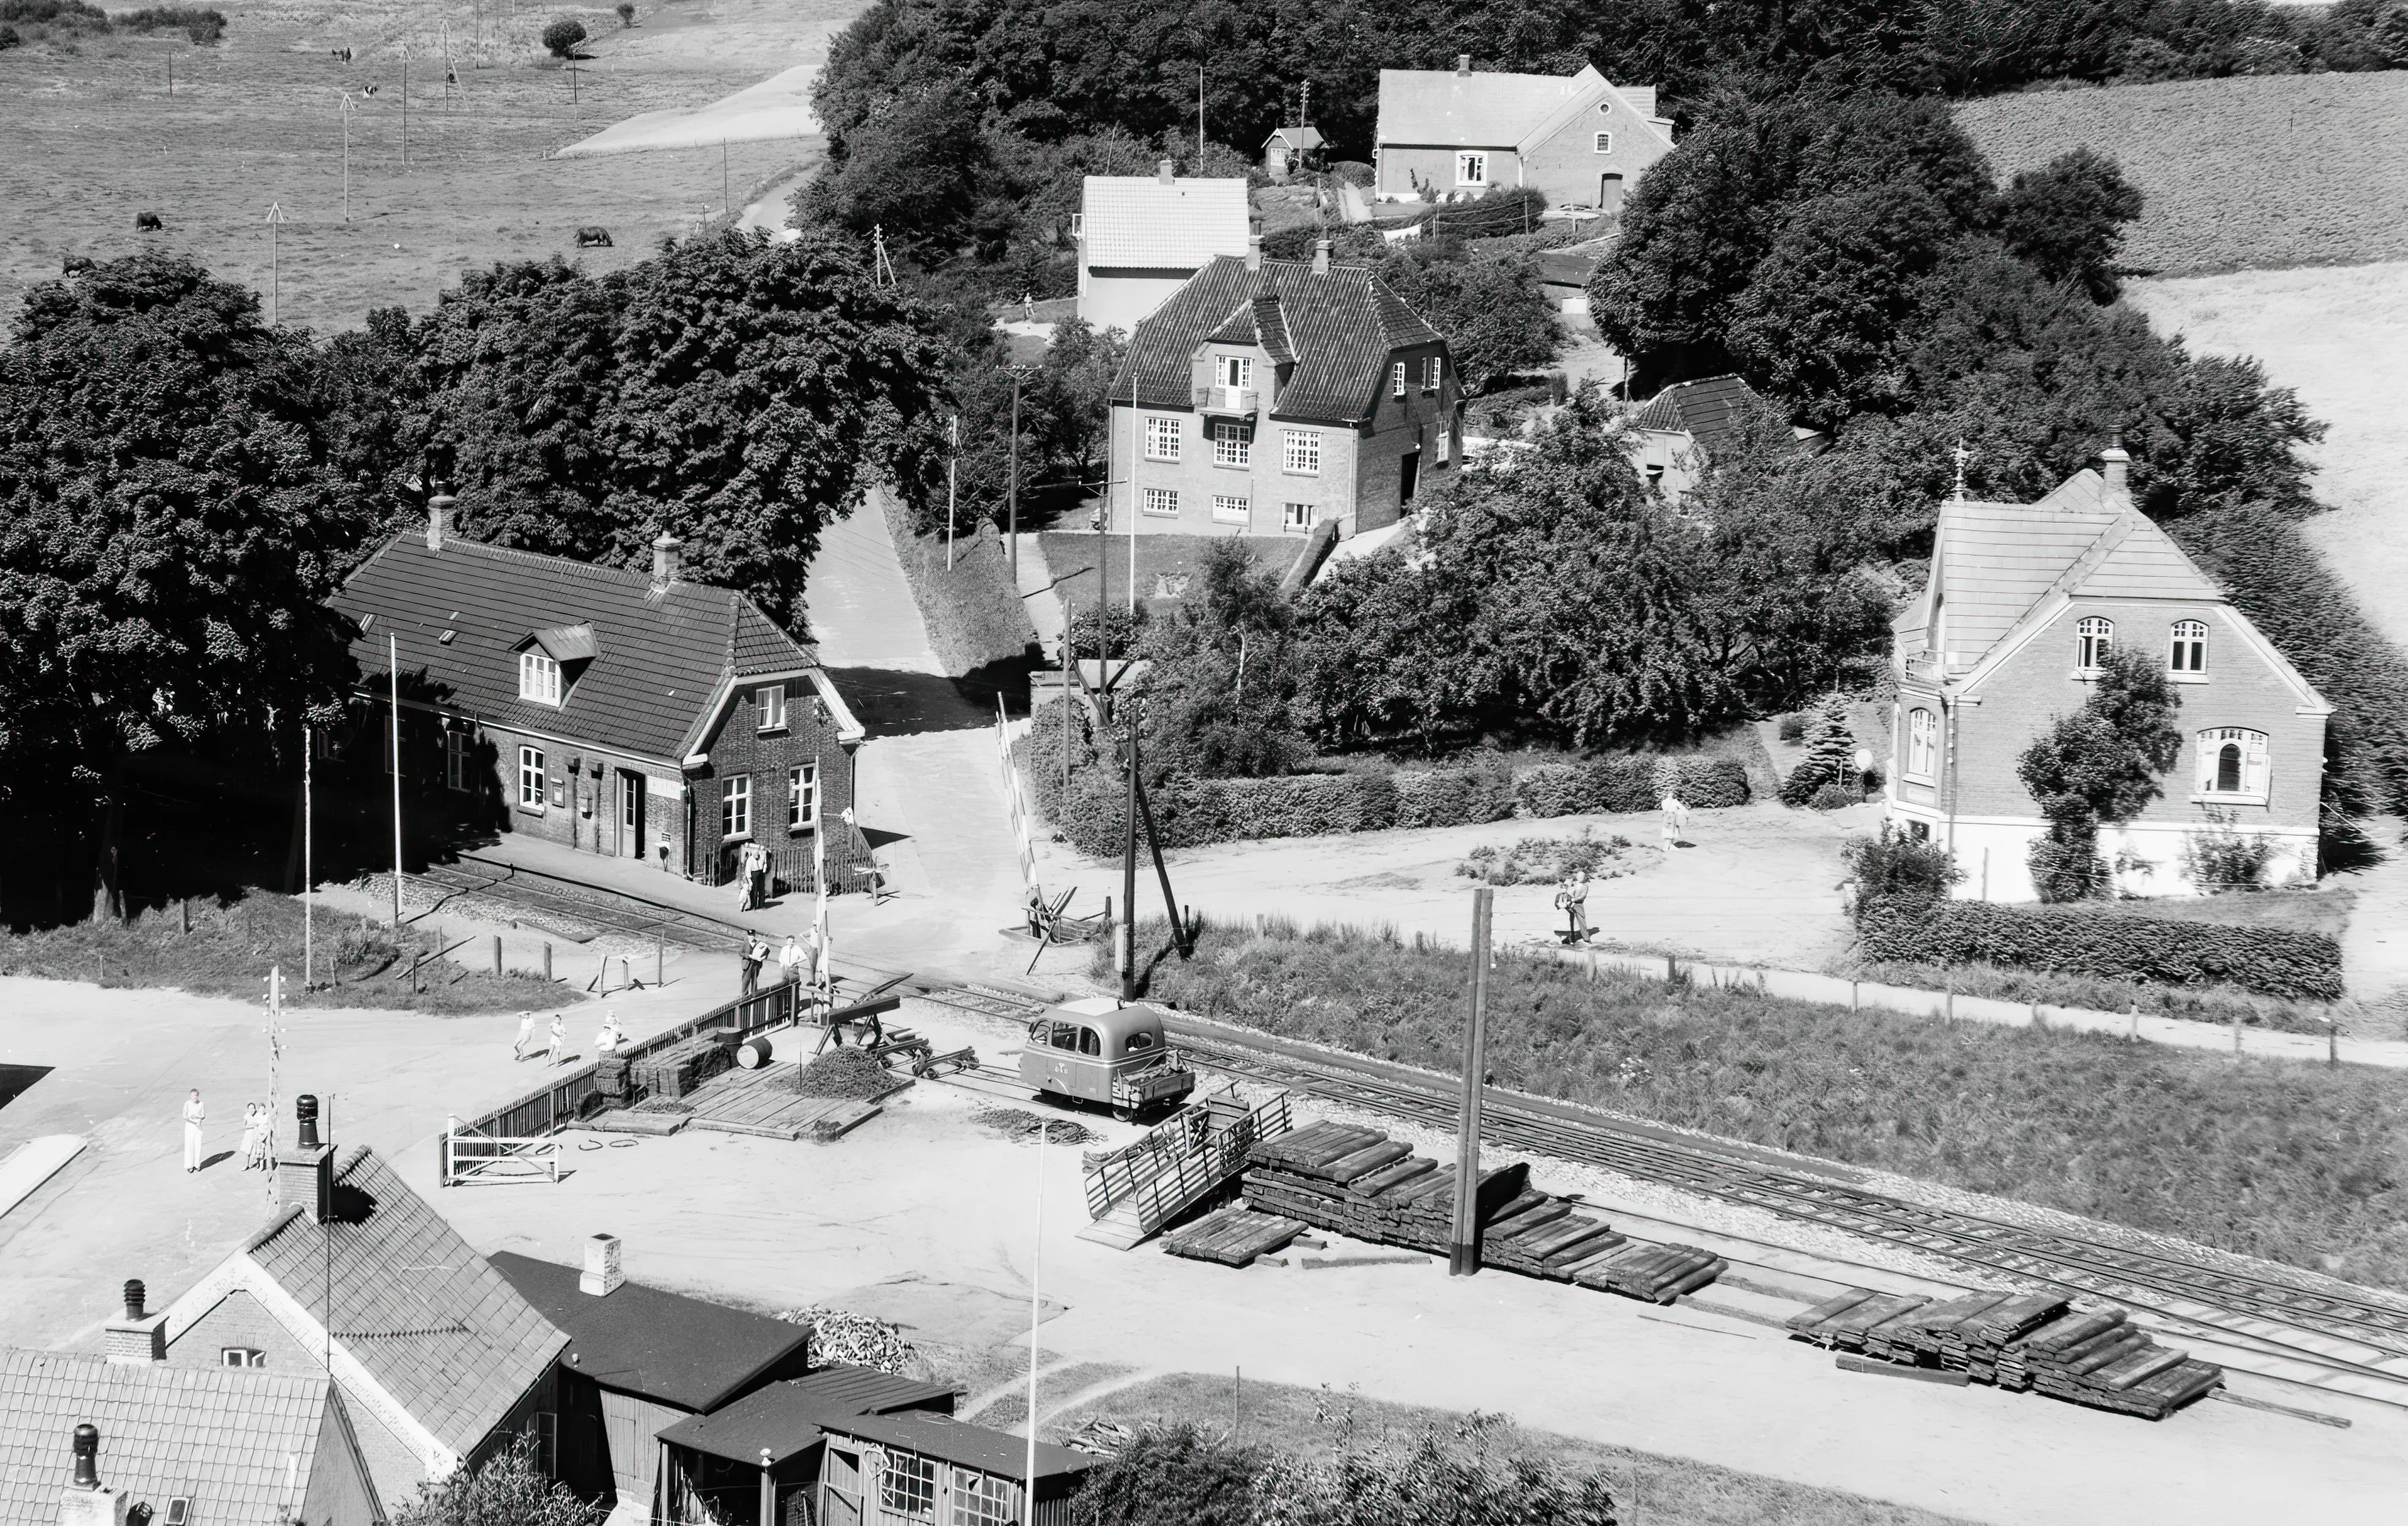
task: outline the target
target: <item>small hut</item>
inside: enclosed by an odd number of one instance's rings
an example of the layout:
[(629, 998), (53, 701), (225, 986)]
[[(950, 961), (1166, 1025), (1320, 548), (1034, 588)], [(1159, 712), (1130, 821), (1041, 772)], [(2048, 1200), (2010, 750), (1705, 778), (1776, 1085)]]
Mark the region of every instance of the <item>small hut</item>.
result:
[(1318, 129), (1310, 125), (1292, 125), (1276, 128), (1263, 145), (1263, 168), (1274, 181), (1284, 181), (1294, 173), (1317, 160), (1325, 140)]

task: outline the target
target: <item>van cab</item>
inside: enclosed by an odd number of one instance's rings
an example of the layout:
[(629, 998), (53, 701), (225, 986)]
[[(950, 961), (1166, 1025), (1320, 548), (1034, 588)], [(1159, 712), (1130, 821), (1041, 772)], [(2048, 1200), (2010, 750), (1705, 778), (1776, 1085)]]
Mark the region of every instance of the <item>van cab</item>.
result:
[(1147, 1004), (1125, 1005), (1112, 998), (1097, 996), (1049, 1007), (1031, 1023), (1020, 1061), (1022, 1080), (1040, 1094), (1109, 1105), (1117, 1116), (1127, 1117), (1145, 1107), (1183, 1098), (1195, 1090), (1196, 1077), (1166, 1041), (1161, 1010)]

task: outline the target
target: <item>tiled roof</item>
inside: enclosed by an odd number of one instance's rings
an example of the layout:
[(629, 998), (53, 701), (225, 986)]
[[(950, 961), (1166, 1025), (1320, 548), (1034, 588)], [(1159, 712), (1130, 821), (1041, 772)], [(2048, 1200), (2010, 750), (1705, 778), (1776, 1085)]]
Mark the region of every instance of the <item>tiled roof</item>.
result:
[(1326, 141), (1318, 128), (1309, 125), (1286, 125), (1276, 129), (1266, 138), (1266, 147), (1273, 140), (1282, 141), (1296, 151), (1306, 151)]
[(88, 1356), (7, 1348), (0, 1353), (0, 1519), (15, 1526), (45, 1526), (57, 1520), (60, 1494), (73, 1477), (72, 1432), (87, 1421), (101, 1433), (97, 1472), (105, 1489), (126, 1490), (134, 1502), (148, 1502), (163, 1522), (171, 1497), (194, 1498), (193, 1520), (210, 1526), (276, 1526), (298, 1511), (308, 1488), (331, 1388), (322, 1376), (150, 1363), (120, 1366)]
[[(439, 551), (428, 549), (422, 531), (389, 541), (347, 580), (331, 604), (353, 621), (375, 617), (351, 646), (366, 684), (386, 672), (389, 636), (397, 635), (405, 688), (422, 672), (435, 701), (494, 723), (608, 746), (671, 762), (731, 664), (738, 675), (809, 667), (817, 661), (810, 649), (778, 629), (744, 594), (683, 580), (655, 593), (648, 571), (619, 569), (448, 537)], [(567, 672), (563, 704), (557, 707), (519, 700), (517, 654), (530, 635), (587, 625), (598, 653), (580, 671)]]
[(449, 1448), (468, 1454), (546, 1372), (568, 1339), (476, 1252), (373, 1151), (362, 1147), (338, 1162), (334, 1219), (322, 1226), (298, 1210), (285, 1214), (251, 1241), (248, 1254), (310, 1316), (329, 1324), (334, 1338), (419, 1422)]
[(488, 1258), (491, 1263), (534, 1307), (569, 1336), (568, 1354), (577, 1372), (603, 1386), (697, 1413), (714, 1410), (809, 1344), (808, 1327), (629, 1281), (604, 1296), (580, 1291), (579, 1269), (503, 1250)]
[[(825, 1430), (903, 1448), (967, 1467), (1007, 1476), (1017, 1475), (1025, 1467), (1027, 1438), (921, 1411), (906, 1411), (883, 1415), (867, 1415), (825, 1422)], [(1047, 1477), (1082, 1473), (1098, 1461), (1091, 1455), (1060, 1446), (1039, 1442), (1035, 1448), (1038, 1476)]]
[[(1276, 357), (1283, 349), (1295, 355), (1295, 368), (1278, 393), (1275, 417), (1353, 422), (1370, 418), (1395, 349), (1442, 344), (1442, 338), (1368, 268), (1340, 264), (1317, 273), (1307, 264), (1267, 260), (1254, 271), (1241, 259), (1226, 258), (1209, 264), (1138, 327), (1112, 391), (1118, 400), (1129, 397), (1133, 366), (1140, 406), (1188, 408), (1193, 406), (1190, 361), (1196, 349), (1241, 316)], [(1283, 341), (1278, 349), (1269, 344), (1274, 330)]]
[(1745, 407), (1759, 397), (1745, 380), (1734, 374), (1667, 386), (1639, 410), (1631, 422), (1639, 430), (1688, 435), (1711, 460), (1717, 449), (1728, 443), (1737, 435)]
[(1156, 177), (1088, 177), (1084, 178), (1082, 225), (1086, 266), (1196, 270), (1217, 256), (1245, 254), (1251, 224), (1246, 181), (1241, 178), (1177, 178), (1166, 184)]
[(1382, 69), (1379, 78), (1377, 140), (1381, 144), (1512, 148), (1567, 102), (1594, 93), (1606, 82), (1593, 66), (1569, 76), (1515, 73)]
[(780, 1462), (818, 1444), (823, 1427), (845, 1424), (857, 1417), (926, 1408), (950, 1413), (956, 1391), (847, 1364), (832, 1364), (798, 1379), (770, 1384), (712, 1414), (690, 1416), (661, 1432), (662, 1440), (733, 1461), (757, 1462), (764, 1449)]

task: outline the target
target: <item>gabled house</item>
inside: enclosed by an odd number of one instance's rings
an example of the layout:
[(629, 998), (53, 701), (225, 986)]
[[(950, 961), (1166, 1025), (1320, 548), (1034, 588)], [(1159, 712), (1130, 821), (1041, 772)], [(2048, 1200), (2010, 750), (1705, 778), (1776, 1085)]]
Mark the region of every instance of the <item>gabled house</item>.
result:
[(378, 1526), (387, 1516), (362, 1456), (337, 1386), (314, 1366), (282, 1373), (223, 1366), (196, 1370), (169, 1365), (156, 1338), (160, 1317), (144, 1313), (140, 1282), (129, 1283), (126, 1319), (110, 1321), (107, 1357), (17, 1349), (0, 1350), (0, 1519), (18, 1526), (127, 1526), (130, 1520), (205, 1526)]
[[(1739, 437), (1747, 411), (1762, 399), (1742, 377), (1727, 375), (1667, 385), (1630, 417), (1635, 440), (1634, 464), (1669, 504), (1676, 507), (1702, 475), (1714, 453)], [(1828, 448), (1829, 437), (1819, 431), (1794, 425), (1791, 432), (1799, 449), (1811, 453)]]
[[(650, 574), (465, 540), (449, 532), (450, 498), (432, 499), (426, 531), (395, 535), (348, 578), (331, 605), (351, 622), (362, 711), (374, 719), (357, 751), (393, 767), (386, 710), (393, 664), (399, 665), (403, 782), (433, 811), (623, 858), (713, 884), (733, 878), (738, 849), (750, 841), (769, 849), (777, 878), (810, 885), (812, 837), (853, 803), (853, 755), (865, 734), (812, 650), (782, 631), (745, 594), (687, 578), (674, 536), (657, 538)], [(839, 827), (827, 843), (832, 880), (856, 861), (854, 838)]]
[(1170, 161), (1162, 161), (1154, 177), (1085, 177), (1082, 209), (1072, 230), (1079, 252), (1077, 315), (1094, 328), (1131, 331), (1214, 258), (1245, 254), (1251, 224), (1247, 186), (1243, 178), (1178, 177)]
[(1381, 70), (1374, 167), (1376, 194), (1383, 200), (1476, 197), (1496, 187), (1534, 187), (1553, 205), (1590, 207), (1613, 215), (1646, 170), (1673, 149), (1671, 121), (1657, 116), (1655, 87), (1612, 84), (1591, 65), (1567, 77), (1471, 70), (1469, 54), (1458, 56), (1455, 70)]
[(524, 1435), (548, 1472), (555, 1454), (557, 1405), (554, 1366), (568, 1338), (520, 1295), (373, 1151), (361, 1146), (341, 1154), (316, 1139), (314, 1105), (301, 1116), (298, 1142), (276, 1156), (276, 1185), (282, 1209), (263, 1229), (167, 1306), (157, 1331), (165, 1366), (181, 1376), (241, 1370), (330, 1379), (379, 1497), (393, 1505), (407, 1502), (421, 1483), (483, 1462)]
[(1308, 124), (1276, 127), (1262, 145), (1262, 164), (1265, 174), (1276, 181), (1283, 181), (1317, 160), (1326, 142), (1319, 129)]
[(1132, 503), (1138, 532), (1195, 535), (1306, 534), (1327, 522), (1343, 535), (1395, 523), (1430, 476), (1447, 471), (1461, 458), (1455, 376), (1444, 339), (1366, 267), (1332, 264), (1325, 239), (1311, 264), (1263, 260), (1258, 250), (1209, 264), (1136, 331), (1112, 391), (1111, 459), (1117, 531), (1126, 532)]
[(2126, 894), (2197, 894), (2184, 850), (2195, 833), (2227, 830), (2261, 840), (2270, 850), (2264, 884), (2304, 883), (2315, 878), (2325, 727), (2332, 707), (2129, 497), (2127, 452), (2111, 446), (2099, 472), (2085, 470), (2033, 505), (1949, 501), (1940, 513), (1928, 585), (1894, 625), (1894, 750), (1886, 789), (1888, 820), (1910, 835), (1947, 846), (1965, 877), (1956, 894), (1999, 902), (2035, 899), (2026, 854), (2047, 826), (2015, 773), (2020, 754), (2058, 717), (2078, 709), (2110, 651), (2139, 649), (2162, 663), (2179, 699), (2184, 748), (2157, 799), (2128, 824), (2103, 826), (2100, 845)]

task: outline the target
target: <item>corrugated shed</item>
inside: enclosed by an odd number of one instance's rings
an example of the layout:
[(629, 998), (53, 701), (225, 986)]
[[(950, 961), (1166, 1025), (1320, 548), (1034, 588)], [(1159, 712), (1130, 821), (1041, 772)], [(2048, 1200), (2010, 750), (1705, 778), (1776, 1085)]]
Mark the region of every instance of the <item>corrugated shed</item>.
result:
[(307, 1312), (327, 1325), (333, 1336), (420, 1423), (454, 1452), (469, 1453), (545, 1374), (568, 1339), (476, 1252), (373, 1151), (362, 1146), (337, 1163), (336, 1216), (322, 1226), (298, 1211), (288, 1213), (255, 1238), (248, 1249), (252, 1261)]
[(1242, 311), (1258, 335), (1276, 328), (1296, 358), (1293, 370), (1279, 392), (1275, 418), (1353, 423), (1370, 418), (1394, 349), (1443, 344), (1441, 337), (1366, 267), (1340, 264), (1321, 273), (1301, 263), (1264, 261), (1259, 270), (1249, 270), (1242, 259), (1221, 259), (1204, 267), (1137, 329), (1111, 392), (1115, 400), (1127, 401), (1134, 371), (1138, 401), (1142, 406), (1187, 408), (1193, 406), (1191, 359), (1197, 347), (1208, 342)]
[(1088, 177), (1083, 181), (1082, 225), (1086, 266), (1193, 270), (1222, 255), (1242, 256), (1246, 252), (1251, 224), (1246, 181), (1241, 178), (1177, 178), (1166, 184), (1154, 177)]
[[(331, 603), (353, 622), (352, 655), (367, 683), (386, 672), (389, 636), (397, 635), (406, 690), (422, 674), (434, 701), (487, 720), (671, 761), (732, 661), (738, 674), (809, 667), (817, 662), (810, 649), (778, 628), (745, 595), (684, 580), (655, 593), (648, 571), (599, 567), (567, 559), (451, 538), (434, 551), (415, 531), (393, 538), (351, 577)], [(584, 626), (596, 655), (565, 672), (564, 702), (557, 708), (518, 698), (518, 653), (530, 637)]]
[(170, 1498), (190, 1496), (196, 1526), (279, 1526), (297, 1512), (308, 1490), (331, 1389), (323, 1376), (156, 1364), (117, 1365), (85, 1355), (11, 1349), (0, 1353), (0, 1521), (46, 1526), (58, 1520), (60, 1494), (73, 1477), (73, 1432), (87, 1421), (101, 1433), (98, 1474), (105, 1489), (126, 1490), (134, 1501), (150, 1503), (163, 1522)]

